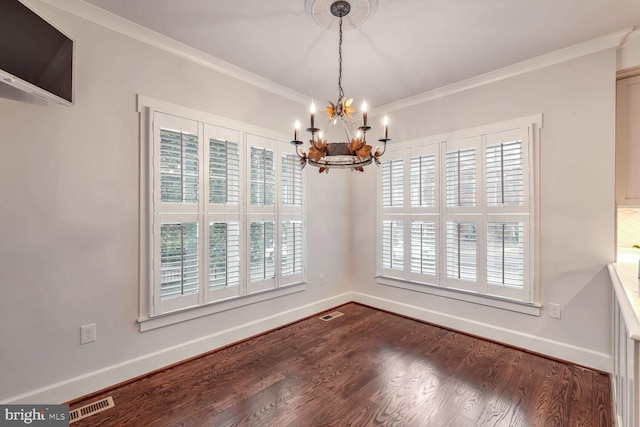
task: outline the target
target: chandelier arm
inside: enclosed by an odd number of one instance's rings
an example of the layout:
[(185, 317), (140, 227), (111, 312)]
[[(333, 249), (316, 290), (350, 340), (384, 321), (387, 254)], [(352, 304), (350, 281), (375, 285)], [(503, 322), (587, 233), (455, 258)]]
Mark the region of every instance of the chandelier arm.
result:
[(384, 154), (386, 151), (387, 145), (387, 141), (389, 140), (385, 139), (382, 139), (378, 141), (383, 142), (383, 150), (380, 155), (380, 156), (384, 155)]

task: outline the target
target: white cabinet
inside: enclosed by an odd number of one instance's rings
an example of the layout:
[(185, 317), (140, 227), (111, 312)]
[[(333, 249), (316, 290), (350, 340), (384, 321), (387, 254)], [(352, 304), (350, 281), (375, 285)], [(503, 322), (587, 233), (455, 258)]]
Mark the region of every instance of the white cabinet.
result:
[(640, 207), (640, 75), (618, 80), (617, 86), (616, 131), (616, 202), (618, 207)]

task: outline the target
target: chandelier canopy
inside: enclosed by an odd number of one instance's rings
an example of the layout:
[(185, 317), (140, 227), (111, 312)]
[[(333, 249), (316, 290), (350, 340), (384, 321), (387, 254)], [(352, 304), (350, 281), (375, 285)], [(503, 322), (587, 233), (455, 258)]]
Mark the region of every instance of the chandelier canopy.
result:
[(351, 126), (356, 112), (352, 98), (345, 98), (342, 86), (342, 55), (343, 19), (352, 10), (349, 2), (342, 0), (338, 0), (331, 3), (330, 11), (333, 16), (339, 19), (338, 27), (339, 37), (338, 51), (339, 59), (338, 88), (338, 98), (336, 103), (330, 102), (325, 111), (328, 116), (328, 120), (331, 125), (341, 124), (345, 130), (346, 142), (327, 142), (322, 131), (315, 124), (316, 107), (313, 101), (310, 108), (310, 126), (305, 130), (311, 134), (308, 152), (301, 148), (303, 142), (298, 139), (300, 124), (297, 120), (295, 125), (294, 138), (291, 142), (296, 148), (296, 152), (303, 168), (308, 164), (318, 167), (320, 173), (327, 172), (332, 168), (350, 169), (363, 172), (365, 166), (375, 162), (379, 166), (380, 158), (386, 151), (386, 145), (390, 140), (388, 136), (388, 119), (386, 115), (383, 120), (384, 132), (384, 137), (378, 140), (380, 144), (374, 149), (366, 140), (367, 132), (372, 128), (368, 126), (367, 113), (367, 104), (364, 100), (361, 106), (362, 120), (353, 136)]

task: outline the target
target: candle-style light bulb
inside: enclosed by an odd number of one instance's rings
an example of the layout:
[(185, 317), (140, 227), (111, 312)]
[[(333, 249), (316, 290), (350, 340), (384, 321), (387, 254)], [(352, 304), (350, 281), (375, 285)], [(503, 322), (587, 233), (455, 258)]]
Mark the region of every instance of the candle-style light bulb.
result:
[(386, 114), (383, 119), (384, 133), (384, 139), (388, 139), (388, 124), (389, 122), (388, 117)]
[(312, 101), (310, 108), (310, 122), (311, 126), (309, 127), (314, 128), (315, 126), (315, 119), (316, 107), (314, 102)]
[(361, 107), (362, 112), (363, 124), (362, 126), (365, 127), (367, 126), (367, 105), (366, 100), (363, 100)]
[(323, 137), (323, 133), (324, 132), (320, 131), (318, 133), (318, 140), (321, 141)]
[(362, 134), (362, 133), (359, 129), (356, 133), (356, 138), (359, 139), (361, 138)]
[(300, 124), (299, 120), (296, 120), (294, 127), (294, 141), (297, 141), (298, 139), (298, 132), (300, 128)]

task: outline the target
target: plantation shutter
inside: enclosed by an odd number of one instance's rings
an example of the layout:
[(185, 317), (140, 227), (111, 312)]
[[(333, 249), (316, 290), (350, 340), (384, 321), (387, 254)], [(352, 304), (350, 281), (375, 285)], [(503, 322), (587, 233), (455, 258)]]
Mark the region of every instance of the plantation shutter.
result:
[(436, 196), (437, 192), (436, 187), (437, 182), (436, 177), (436, 155), (433, 154), (415, 157), (412, 157), (410, 161), (410, 185), (411, 207), (427, 207), (431, 208), (436, 207)]
[(521, 222), (489, 222), (487, 226), (487, 283), (522, 288), (524, 281), (524, 224)]
[(230, 142), (214, 138), (210, 138), (209, 143), (209, 202), (213, 204), (223, 205), (227, 204), (238, 205), (240, 200), (240, 171), (239, 146), (237, 142)]
[(303, 239), (302, 232), (303, 234), (302, 221), (282, 221), (281, 226), (281, 271), (283, 277), (302, 274)]
[(302, 206), (302, 172), (298, 156), (290, 153), (282, 153), (281, 160), (282, 164), (281, 171), (281, 196), (282, 205), (287, 206)]
[(199, 166), (198, 145), (198, 135), (179, 129), (160, 128), (160, 180), (161, 202), (182, 203), (198, 203)]
[(160, 291), (160, 299), (164, 300), (198, 293), (199, 287), (199, 265), (198, 224), (194, 222), (177, 222), (175, 223), (163, 223), (160, 228), (161, 234), (161, 251), (160, 266), (161, 270)]
[(240, 160), (243, 154), (241, 133), (237, 130), (207, 123), (204, 127), (204, 137), (207, 142), (203, 162), (206, 166), (205, 184), (203, 192), (208, 200), (203, 217), (204, 226), (202, 239), (205, 251), (203, 259), (203, 271), (205, 295), (204, 303), (240, 295), (243, 291), (241, 270), (243, 266), (244, 233), (242, 224), (241, 187), (244, 183), (241, 172), (242, 168)]
[(446, 270), (447, 278), (471, 282), (475, 282), (477, 278), (477, 226), (475, 222), (459, 221), (448, 221), (446, 225)]
[(251, 146), (250, 157), (251, 173), (250, 171), (251, 187), (250, 193), (251, 201), (251, 205), (258, 206), (273, 206), (275, 199), (275, 158), (273, 150)]
[[(178, 311), (285, 285), (303, 284), (305, 268), (304, 207), (305, 178), (302, 174), (298, 157), (290, 144), (246, 131), (263, 132), (259, 128), (138, 95), (141, 131), (140, 188), (143, 215), (140, 230), (140, 280), (141, 322)], [(170, 316), (153, 323), (173, 323)], [(266, 134), (276, 135), (273, 131), (263, 130)], [(250, 300), (262, 300), (267, 297), (257, 297)], [(246, 305), (241, 300), (233, 304)], [(218, 310), (213, 307), (206, 312)]]
[[(248, 279), (247, 288), (249, 293), (273, 288), (276, 284), (276, 269), (279, 264), (280, 255), (276, 251), (277, 237), (276, 196), (275, 192), (276, 178), (276, 146), (274, 141), (268, 138), (256, 135), (247, 134), (249, 179), (248, 185), (249, 203), (247, 214), (247, 221), (248, 239), (246, 248), (248, 263), (246, 271)], [(278, 168), (278, 177), (282, 171)], [(277, 246), (278, 252), (281, 246)]]
[(247, 288), (250, 293), (269, 289), (276, 286), (276, 278), (280, 264), (279, 222), (277, 216), (282, 203), (276, 206), (276, 198), (281, 195), (282, 191), (279, 187), (276, 195), (276, 175), (281, 183), (282, 166), (280, 154), (276, 151), (278, 146), (274, 140), (262, 136), (247, 134), (248, 151), (249, 183), (248, 190), (250, 203), (247, 211), (248, 225), (248, 242), (246, 248), (248, 262), (247, 275), (248, 279)]
[(504, 206), (523, 205), (524, 201), (524, 176), (523, 153), (523, 141), (511, 141), (493, 145), (487, 145), (486, 150), (486, 198), (488, 206)]
[(404, 269), (404, 224), (402, 220), (383, 220), (382, 225), (382, 268), (390, 270), (403, 271)]
[(303, 175), (299, 159), (289, 144), (282, 144), (280, 149), (285, 151), (280, 151), (280, 176), (278, 180), (280, 184), (279, 221), (279, 249), (278, 253), (280, 257), (279, 264), (279, 285), (287, 285), (302, 282), (303, 278), (304, 249), (303, 204)]
[(255, 282), (275, 278), (275, 225), (273, 221), (255, 221), (250, 223), (250, 255), (251, 259), (250, 268), (250, 281)]
[(404, 182), (403, 159), (390, 159), (382, 162), (382, 178), (381, 182), (382, 192), (382, 204), (383, 208), (402, 207), (404, 202)]
[(214, 289), (230, 286), (238, 286), (240, 282), (240, 226), (239, 222), (228, 221), (230, 222), (214, 222), (210, 223), (209, 244), (209, 288)]
[(487, 134), (485, 151), (485, 179), (487, 214), (484, 230), (486, 234), (484, 261), (488, 294), (523, 300), (531, 300), (532, 277), (530, 273), (531, 243), (530, 235), (531, 205), (529, 184), (531, 175), (530, 164), (531, 146), (529, 127), (521, 127)]
[(476, 205), (476, 148), (467, 148), (446, 152), (446, 201), (447, 207), (472, 207)]
[(202, 285), (203, 249), (200, 242), (203, 230), (199, 212), (202, 207), (202, 164), (204, 152), (202, 144), (202, 129), (198, 122), (177, 116), (157, 112), (153, 112), (153, 138), (152, 151), (157, 154), (152, 157), (155, 174), (151, 181), (153, 228), (152, 236), (153, 240), (152, 269), (151, 275), (153, 284), (150, 295), (153, 302), (150, 311), (153, 315), (165, 313), (199, 304), (202, 294)]
[(438, 229), (435, 221), (426, 221), (412, 221), (410, 226), (411, 246), (411, 273), (429, 276), (436, 276), (437, 249), (436, 245), (436, 241)]
[(405, 153), (392, 151), (387, 154), (387, 159), (383, 160), (380, 169), (378, 194), (382, 205), (378, 255), (379, 271), (381, 275), (403, 278), (408, 274), (408, 261), (409, 253), (405, 248), (405, 241), (408, 245), (409, 239), (406, 228), (408, 224), (404, 219), (404, 214), (409, 210), (409, 173), (404, 169), (409, 163)]
[[(542, 116), (531, 117), (453, 132), (449, 135), (426, 137), (394, 145), (383, 160), (378, 182), (378, 228), (377, 265), (378, 283), (395, 286), (421, 292), (421, 284), (450, 288), (452, 292), (462, 291), (532, 303), (535, 297), (535, 244), (532, 234), (535, 229), (535, 171), (538, 155), (535, 143)], [(442, 290), (444, 296), (450, 292)]]

